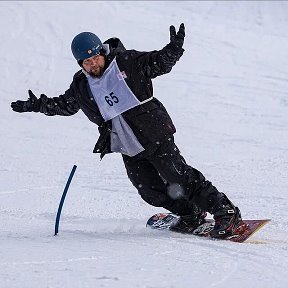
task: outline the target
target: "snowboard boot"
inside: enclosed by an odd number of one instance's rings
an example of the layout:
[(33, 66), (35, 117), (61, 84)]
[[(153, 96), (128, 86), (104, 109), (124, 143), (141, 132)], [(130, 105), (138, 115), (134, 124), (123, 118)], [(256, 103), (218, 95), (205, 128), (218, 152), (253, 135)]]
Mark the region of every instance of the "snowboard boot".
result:
[(205, 223), (205, 218), (207, 214), (206, 212), (201, 212), (197, 214), (195, 214), (180, 216), (179, 220), (172, 226), (170, 228), (171, 232), (172, 231), (183, 233), (191, 233), (199, 226)]
[(242, 224), (242, 221), (240, 212), (239, 208), (234, 206), (230, 200), (223, 193), (223, 195), (218, 202), (214, 207), (212, 211), (213, 217), (214, 215), (215, 225), (213, 229), (210, 233), (210, 236), (213, 238), (224, 239), (232, 235), (235, 230)]

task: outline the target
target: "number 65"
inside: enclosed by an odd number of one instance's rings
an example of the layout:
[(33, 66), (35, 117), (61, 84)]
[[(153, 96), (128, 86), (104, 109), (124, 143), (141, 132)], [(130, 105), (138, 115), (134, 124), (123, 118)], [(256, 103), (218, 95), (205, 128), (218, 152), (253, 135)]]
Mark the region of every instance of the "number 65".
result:
[(112, 93), (109, 93), (109, 96), (105, 96), (105, 101), (107, 102), (109, 106), (113, 106), (115, 104), (113, 103), (118, 103), (119, 101), (119, 100), (114, 94), (114, 92), (110, 92)]

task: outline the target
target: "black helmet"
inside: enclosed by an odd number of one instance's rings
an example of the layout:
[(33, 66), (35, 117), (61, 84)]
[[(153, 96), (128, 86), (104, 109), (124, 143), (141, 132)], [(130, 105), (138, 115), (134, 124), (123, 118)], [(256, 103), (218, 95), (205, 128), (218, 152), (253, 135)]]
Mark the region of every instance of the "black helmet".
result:
[(103, 50), (103, 45), (100, 39), (94, 34), (90, 32), (83, 32), (75, 36), (71, 44), (71, 49), (74, 56), (77, 61), (77, 62), (82, 61), (95, 55), (96, 55), (100, 54), (101, 50), (102, 48)]

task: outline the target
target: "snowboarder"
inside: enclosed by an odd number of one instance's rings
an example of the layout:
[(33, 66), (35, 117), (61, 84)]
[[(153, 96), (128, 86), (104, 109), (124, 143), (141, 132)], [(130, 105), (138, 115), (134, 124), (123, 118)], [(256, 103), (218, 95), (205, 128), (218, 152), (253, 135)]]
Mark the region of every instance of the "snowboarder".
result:
[(74, 56), (81, 68), (74, 76), (70, 87), (64, 94), (57, 97), (50, 98), (43, 94), (38, 99), (30, 89), (28, 101), (17, 101), (11, 103), (12, 109), (17, 112), (39, 112), (49, 116), (59, 115), (70, 116), (76, 113), (81, 109), (92, 122), (98, 125), (100, 135), (93, 152), (100, 153), (101, 160), (106, 153), (117, 152), (122, 154), (128, 177), (136, 188), (143, 199), (151, 205), (164, 208), (181, 217), (172, 229), (185, 232), (194, 229), (205, 221), (206, 212), (211, 213), (215, 220), (215, 226), (210, 236), (217, 238), (223, 238), (230, 235), (239, 224), (241, 217), (239, 209), (235, 207), (225, 194), (220, 192), (204, 177), (202, 173), (186, 163), (174, 141), (173, 135), (176, 130), (169, 115), (161, 102), (153, 96), (152, 79), (170, 72), (172, 68), (184, 53), (183, 45), (185, 34), (185, 28), (182, 22), (177, 33), (174, 26), (170, 26), (170, 43), (159, 51), (141, 52), (134, 50), (126, 50), (119, 38), (111, 38), (103, 43), (96, 35), (90, 32), (83, 32), (75, 36), (71, 44), (71, 49)]

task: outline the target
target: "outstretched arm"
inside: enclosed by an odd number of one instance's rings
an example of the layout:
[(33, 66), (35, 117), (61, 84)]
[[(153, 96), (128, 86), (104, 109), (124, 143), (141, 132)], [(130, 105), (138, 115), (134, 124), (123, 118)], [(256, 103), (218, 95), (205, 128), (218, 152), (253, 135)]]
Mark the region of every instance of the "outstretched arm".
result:
[(183, 23), (179, 27), (178, 33), (173, 25), (170, 26), (170, 43), (168, 44), (162, 49), (158, 51), (146, 52), (138, 52), (136, 56), (136, 61), (142, 68), (147, 77), (152, 78), (165, 74), (170, 72), (172, 68), (180, 58), (183, 54), (184, 50), (183, 48), (185, 33), (185, 27)]
[(72, 88), (69, 88), (64, 94), (57, 97), (49, 98), (44, 94), (41, 94), (39, 100), (30, 89), (28, 92), (29, 96), (28, 101), (23, 101), (19, 100), (11, 103), (11, 108), (12, 106), (13, 111), (22, 113), (23, 112), (38, 112), (43, 113), (48, 116), (60, 115), (65, 116), (70, 116), (78, 112), (80, 108), (78, 103), (73, 94)]

